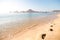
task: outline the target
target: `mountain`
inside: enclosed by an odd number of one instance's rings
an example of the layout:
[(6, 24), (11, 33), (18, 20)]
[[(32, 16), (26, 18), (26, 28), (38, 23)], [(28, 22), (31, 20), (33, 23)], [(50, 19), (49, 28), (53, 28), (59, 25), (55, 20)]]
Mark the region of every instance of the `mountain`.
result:
[(26, 10), (28, 11), (15, 11), (12, 13), (51, 13), (48, 11), (37, 11), (30, 9)]
[(53, 10), (53, 12), (60, 12), (60, 10)]
[(39, 13), (39, 11), (31, 10), (33, 9), (29, 9), (26, 11), (20, 11), (23, 13)]

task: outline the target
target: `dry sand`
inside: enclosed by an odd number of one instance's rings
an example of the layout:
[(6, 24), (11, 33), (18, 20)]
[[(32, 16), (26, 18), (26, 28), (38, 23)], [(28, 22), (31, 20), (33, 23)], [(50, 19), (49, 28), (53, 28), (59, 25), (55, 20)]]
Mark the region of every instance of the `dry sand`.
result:
[[(27, 23), (27, 25), (26, 24), (24, 25), (25, 27), (22, 28), (20, 27), (20, 28), (10, 29), (10, 30), (8, 30), (8, 32), (7, 31), (4, 32), (3, 35), (2, 34), (0, 35), (0, 40), (42, 40), (42, 37), (41, 36), (42, 34), (46, 34), (46, 36), (44, 40), (60, 40), (60, 32), (59, 31), (60, 31), (60, 27), (59, 26), (60, 26), (60, 14), (57, 15), (57, 18), (55, 19), (55, 17), (54, 16), (50, 16), (42, 19), (42, 20), (35, 21), (33, 20), (30, 24)], [(53, 29), (53, 31), (50, 31), (50, 29)], [(53, 27), (50, 26), (53, 25)], [(54, 18), (54, 20), (52, 20)], [(19, 26), (19, 25), (18, 26)], [(29, 26), (29, 27), (28, 27)], [(2, 36), (1, 36), (2, 35)], [(5, 36), (4, 36), (5, 35)]]

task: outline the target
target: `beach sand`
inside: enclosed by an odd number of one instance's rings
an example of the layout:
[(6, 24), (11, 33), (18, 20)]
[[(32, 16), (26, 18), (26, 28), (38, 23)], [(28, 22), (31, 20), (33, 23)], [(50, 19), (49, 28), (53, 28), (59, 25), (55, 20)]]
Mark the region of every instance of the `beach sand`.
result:
[[(42, 34), (46, 34), (46, 37), (43, 39), (46, 40), (60, 40), (60, 26), (59, 28), (60, 24), (60, 14), (56, 15), (58, 17), (56, 17), (52, 15), (53, 16), (49, 16), (45, 18), (43, 18), (39, 20), (31, 20), (31, 22), (26, 22), (23, 26), (23, 27), (10, 28), (6, 31), (3, 31), (0, 35), (0, 40), (43, 40), (42, 38)], [(53, 29), (53, 31), (52, 31), (49, 29)], [(21, 25), (17, 25), (15, 26), (19, 26)]]

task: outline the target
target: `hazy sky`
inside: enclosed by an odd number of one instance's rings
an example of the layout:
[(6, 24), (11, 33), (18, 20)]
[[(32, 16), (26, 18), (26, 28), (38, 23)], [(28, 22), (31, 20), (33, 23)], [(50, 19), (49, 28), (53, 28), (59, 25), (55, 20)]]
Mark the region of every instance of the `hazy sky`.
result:
[(29, 9), (40, 10), (49, 10), (60, 9), (60, 0), (0, 0), (0, 12), (5, 12), (18, 10), (25, 10)]

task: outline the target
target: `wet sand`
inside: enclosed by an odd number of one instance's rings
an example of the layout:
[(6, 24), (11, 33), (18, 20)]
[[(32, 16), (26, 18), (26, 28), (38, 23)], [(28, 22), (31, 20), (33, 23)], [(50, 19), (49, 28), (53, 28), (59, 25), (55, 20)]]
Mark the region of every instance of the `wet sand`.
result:
[[(42, 40), (42, 34), (46, 34), (46, 38), (45, 36), (44, 40), (60, 40), (60, 33), (59, 35), (60, 31), (59, 33), (60, 28), (59, 25), (60, 27), (59, 23), (60, 25), (59, 19), (60, 21), (60, 13), (59, 15), (58, 13), (57, 18), (53, 15), (49, 16), (45, 18), (43, 18), (39, 20), (30, 20), (30, 22), (25, 21), (27, 22), (23, 24), (25, 25), (19, 25), (21, 24), (17, 25), (19, 24), (15, 25), (16, 28), (12, 27), (14, 28), (7, 28), (7, 31), (3, 31), (0, 35), (0, 40)], [(50, 31), (50, 29), (53, 29), (53, 31)], [(17, 27), (19, 26), (24, 26), (22, 27)], [(53, 27), (50, 26), (53, 25)]]

